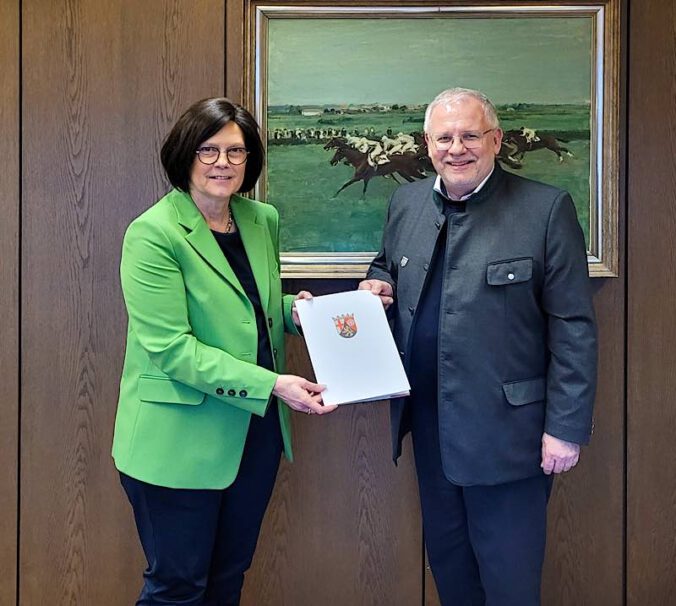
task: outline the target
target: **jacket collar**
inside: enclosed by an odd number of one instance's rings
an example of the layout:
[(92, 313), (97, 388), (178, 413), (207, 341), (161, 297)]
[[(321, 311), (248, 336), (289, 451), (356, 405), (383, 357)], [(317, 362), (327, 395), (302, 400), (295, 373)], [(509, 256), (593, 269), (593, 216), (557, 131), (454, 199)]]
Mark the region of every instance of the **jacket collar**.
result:
[[(246, 295), (240, 283), (199, 210), (188, 193), (173, 189), (171, 193), (171, 200), (177, 214), (178, 223), (186, 229), (186, 240), (214, 270), (230, 283), (242, 296)], [(230, 202), (231, 211), (240, 233), (260, 295), (262, 307), (266, 311), (269, 300), (270, 280), (265, 231), (253, 206), (245, 199), (239, 196), (233, 195)]]
[[(498, 161), (495, 161), (494, 169), (490, 175), (484, 183), (479, 191), (475, 191), (461, 202), (466, 204), (467, 213), (471, 213), (474, 209), (473, 206), (483, 202), (492, 196), (501, 182), (503, 177), (504, 172)], [(438, 210), (441, 212), (446, 203), (456, 204), (456, 202), (450, 200), (445, 194), (438, 191), (433, 186), (434, 192), (433, 197)]]

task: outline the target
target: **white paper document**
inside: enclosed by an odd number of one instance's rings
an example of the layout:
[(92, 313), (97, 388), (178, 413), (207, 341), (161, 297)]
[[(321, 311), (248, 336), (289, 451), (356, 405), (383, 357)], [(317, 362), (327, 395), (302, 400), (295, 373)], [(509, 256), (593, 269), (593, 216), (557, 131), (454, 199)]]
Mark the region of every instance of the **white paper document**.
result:
[(380, 298), (367, 291), (362, 290), (315, 297), (311, 300), (297, 300), (296, 305), (317, 382), (326, 385), (326, 390), (321, 394), (325, 404), (342, 404), (404, 396), (409, 394), (410, 387), (385, 315)]

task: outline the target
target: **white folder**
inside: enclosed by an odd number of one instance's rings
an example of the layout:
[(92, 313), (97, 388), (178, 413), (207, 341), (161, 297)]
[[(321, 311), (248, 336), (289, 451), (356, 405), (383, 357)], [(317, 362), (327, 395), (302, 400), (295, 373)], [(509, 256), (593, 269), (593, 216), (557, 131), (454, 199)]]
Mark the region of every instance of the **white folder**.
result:
[(361, 290), (316, 297), (310, 300), (297, 300), (296, 305), (317, 382), (326, 385), (326, 390), (321, 394), (325, 404), (343, 404), (392, 398), (409, 395), (410, 387), (379, 297), (368, 291)]

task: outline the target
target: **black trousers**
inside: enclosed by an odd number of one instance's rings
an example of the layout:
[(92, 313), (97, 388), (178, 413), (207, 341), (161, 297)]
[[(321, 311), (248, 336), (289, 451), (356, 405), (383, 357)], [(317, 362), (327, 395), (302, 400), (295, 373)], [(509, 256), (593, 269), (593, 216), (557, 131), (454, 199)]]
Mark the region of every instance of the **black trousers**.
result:
[(436, 397), (416, 398), (410, 402), (414, 453), (419, 486), (426, 546), (430, 564), (442, 606), (539, 606), (542, 570), (546, 536), (546, 508), (551, 488), (551, 479), (544, 474), (518, 481), (491, 486), (461, 486), (453, 484), (444, 475), (441, 460)]
[(140, 539), (148, 564), (144, 574), (144, 583), (136, 606), (180, 605), (185, 606), (235, 606), (239, 604), (245, 571), (250, 567), (264, 514), (270, 498), (279, 465), (282, 443), (277, 406), (271, 406), (263, 419), (253, 414), (240, 468), (235, 482), (224, 490), (175, 489), (151, 485), (120, 473), (121, 481), (132, 506)]

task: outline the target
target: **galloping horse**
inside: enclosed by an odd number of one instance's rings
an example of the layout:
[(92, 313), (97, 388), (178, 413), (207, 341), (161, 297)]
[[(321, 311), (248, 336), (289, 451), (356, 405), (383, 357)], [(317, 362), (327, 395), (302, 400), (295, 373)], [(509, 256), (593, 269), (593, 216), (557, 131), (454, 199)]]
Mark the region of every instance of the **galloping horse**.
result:
[(390, 177), (395, 178), (396, 173), (409, 182), (427, 177), (425, 173), (421, 168), (416, 155), (412, 153), (390, 155), (390, 162), (373, 166), (368, 163), (368, 154), (357, 150), (351, 147), (341, 138), (332, 138), (323, 148), (328, 149), (337, 149), (329, 163), (333, 166), (342, 161), (354, 168), (354, 176), (340, 187), (334, 196), (335, 197), (343, 190), (350, 185), (363, 180), (362, 198), (365, 194), (370, 179), (376, 176)]
[(497, 155), (496, 159), (511, 168), (515, 169), (519, 169), (523, 168), (523, 163), (522, 159), (518, 159), (512, 155), (518, 153), (518, 148), (503, 138), (500, 150)]
[(531, 139), (525, 136), (523, 128), (518, 130), (509, 130), (504, 133), (503, 142), (503, 147), (501, 153), (505, 150), (508, 159), (519, 162), (522, 161), (526, 152), (534, 151), (540, 149), (547, 149), (555, 153), (561, 163), (564, 161), (563, 152), (570, 157), (574, 157), (573, 153), (565, 147), (559, 144), (559, 141), (567, 143), (565, 139), (559, 139), (553, 135), (537, 133), (537, 139)]
[(324, 146), (325, 150), (333, 149), (337, 149), (346, 146), (350, 147), (344, 137), (332, 137)]

